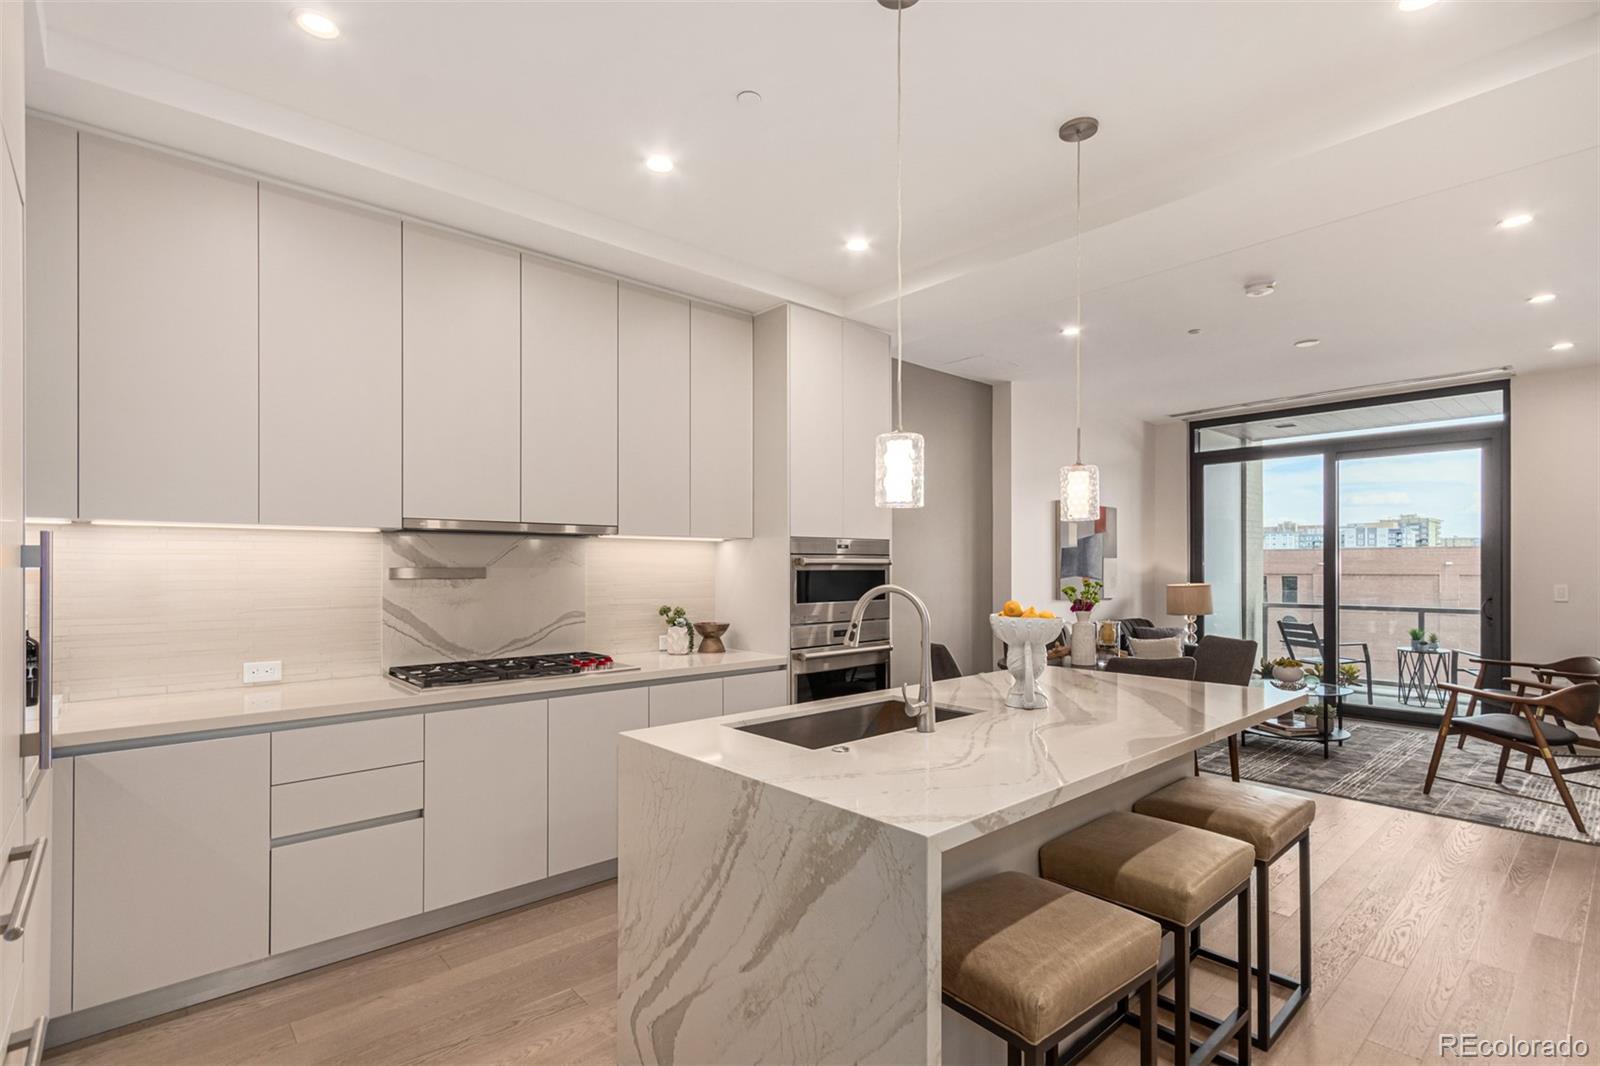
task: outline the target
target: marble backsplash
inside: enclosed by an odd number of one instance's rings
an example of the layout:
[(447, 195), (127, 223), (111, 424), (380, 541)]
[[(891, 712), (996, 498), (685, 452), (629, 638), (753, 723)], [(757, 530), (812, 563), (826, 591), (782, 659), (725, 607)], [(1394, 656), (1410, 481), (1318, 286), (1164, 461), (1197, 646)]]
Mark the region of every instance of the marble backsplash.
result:
[[(76, 700), (241, 687), (244, 661), (280, 660), (285, 682), (369, 675), (399, 663), (586, 648), (613, 653), (654, 649), (662, 626), (655, 609), (663, 603), (682, 604), (697, 621), (713, 618), (716, 547), (713, 543), (615, 539), (519, 538), (465, 534), (388, 534), (252, 529), (76, 525), (51, 527), (57, 536), (56, 692)], [(487, 567), (487, 578), (467, 581), (389, 581), (389, 566), (470, 565)], [(37, 574), (29, 571), (29, 629), (37, 634)]]

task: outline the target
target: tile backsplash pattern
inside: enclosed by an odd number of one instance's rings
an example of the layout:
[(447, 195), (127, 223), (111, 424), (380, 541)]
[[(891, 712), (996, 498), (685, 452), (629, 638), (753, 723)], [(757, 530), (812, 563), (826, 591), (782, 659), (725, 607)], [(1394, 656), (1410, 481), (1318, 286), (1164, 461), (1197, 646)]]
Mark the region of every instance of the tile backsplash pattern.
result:
[[(76, 700), (238, 687), (244, 661), (282, 660), (284, 681), (318, 680), (376, 673), (381, 659), (379, 614), (381, 541), (376, 535), (339, 532), (57, 525), (56, 692)], [(29, 630), (37, 635), (37, 572), (29, 572)]]
[[(90, 526), (50, 526), (57, 538), (56, 691), (69, 701), (239, 687), (244, 661), (281, 660), (285, 682), (373, 675), (392, 662), (475, 657), (505, 647), (614, 652), (653, 650), (662, 628), (656, 609), (663, 603), (683, 605), (694, 620), (714, 620), (716, 544), (700, 542), (518, 538), (456, 534), (389, 534), (253, 529)], [(469, 561), (490, 567), (491, 581), (387, 581), (387, 566)], [(36, 572), (29, 571), (28, 629), (38, 633)], [(737, 631), (729, 633), (730, 646), (739, 646)]]
[(383, 536), (385, 576), (390, 567), (485, 567), (485, 578), (455, 579), (384, 579), (382, 599), (384, 665), (511, 656), (582, 648), (586, 645), (585, 584), (585, 541), (573, 538), (541, 538), (442, 533), (391, 533)]

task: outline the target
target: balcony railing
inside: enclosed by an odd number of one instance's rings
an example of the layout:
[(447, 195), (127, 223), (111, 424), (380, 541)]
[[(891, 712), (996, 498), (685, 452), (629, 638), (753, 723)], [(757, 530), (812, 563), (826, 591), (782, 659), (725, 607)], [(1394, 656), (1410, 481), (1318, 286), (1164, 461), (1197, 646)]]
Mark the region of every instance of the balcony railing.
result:
[[(1481, 614), (1480, 608), (1405, 604), (1339, 604), (1337, 608), (1343, 617), (1340, 626), (1340, 643), (1367, 642), (1372, 660), (1372, 680), (1385, 697), (1398, 695), (1399, 667), (1397, 649), (1410, 646), (1409, 631), (1412, 627), (1440, 634), (1440, 648), (1452, 653), (1449, 665), (1449, 677), (1456, 678), (1468, 659), (1478, 653), (1480, 628), (1475, 618)], [(1290, 614), (1298, 615), (1298, 620), (1317, 622), (1324, 637), (1328, 632), (1322, 618), (1324, 604), (1312, 601), (1268, 601), (1261, 604), (1260, 629), (1264, 657), (1273, 658), (1287, 653), (1275, 622)], [(1356, 649), (1345, 647), (1340, 653), (1349, 658)], [(1383, 620), (1385, 614), (1394, 620), (1387, 625)]]

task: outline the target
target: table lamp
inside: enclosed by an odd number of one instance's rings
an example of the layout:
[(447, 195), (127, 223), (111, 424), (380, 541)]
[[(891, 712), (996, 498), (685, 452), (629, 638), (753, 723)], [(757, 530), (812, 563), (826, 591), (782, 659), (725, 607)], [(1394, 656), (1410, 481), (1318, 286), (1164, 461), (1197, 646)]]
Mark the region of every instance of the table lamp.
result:
[(1207, 583), (1176, 583), (1167, 585), (1166, 610), (1168, 614), (1179, 615), (1185, 618), (1185, 644), (1195, 644), (1197, 640), (1197, 616), (1211, 613), (1213, 609), (1211, 586)]

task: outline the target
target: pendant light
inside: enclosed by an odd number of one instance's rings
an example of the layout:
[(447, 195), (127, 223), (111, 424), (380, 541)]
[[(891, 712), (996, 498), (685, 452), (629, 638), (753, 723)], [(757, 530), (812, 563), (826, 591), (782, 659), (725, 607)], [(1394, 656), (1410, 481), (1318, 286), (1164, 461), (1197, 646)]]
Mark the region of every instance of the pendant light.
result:
[(896, 258), (894, 431), (876, 437), (875, 504), (881, 508), (904, 509), (922, 508), (924, 504), (924, 440), (921, 434), (903, 431), (903, 371), (903, 273), (902, 252), (903, 230), (903, 157), (902, 142), (903, 120), (902, 25), (903, 11), (917, 0), (878, 0), (879, 4), (896, 12)]
[(1076, 457), (1074, 463), (1060, 469), (1060, 489), (1062, 521), (1090, 522), (1099, 520), (1101, 508), (1098, 466), (1083, 463), (1082, 450), (1083, 427), (1082, 408), (1082, 287), (1081, 255), (1082, 243), (1081, 214), (1081, 161), (1082, 143), (1098, 131), (1098, 120), (1091, 117), (1079, 117), (1068, 121), (1058, 130), (1061, 141), (1076, 145), (1074, 237), (1075, 269), (1075, 321), (1064, 333), (1073, 339), (1075, 359), (1075, 405)]

